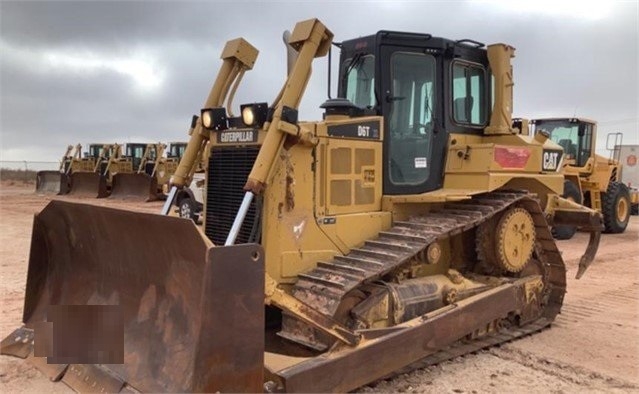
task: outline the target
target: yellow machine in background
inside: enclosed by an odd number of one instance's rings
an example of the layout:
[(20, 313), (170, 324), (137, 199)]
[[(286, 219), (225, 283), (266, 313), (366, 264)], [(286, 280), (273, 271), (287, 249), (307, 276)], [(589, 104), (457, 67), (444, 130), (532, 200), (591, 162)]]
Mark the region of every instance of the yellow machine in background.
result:
[(155, 144), (146, 144), (141, 156), (137, 154), (141, 151), (141, 146), (136, 145), (131, 147), (131, 155), (127, 158), (131, 161), (133, 171), (129, 172), (128, 168), (114, 173), (110, 198), (138, 199), (141, 198), (150, 201), (156, 200), (162, 197), (162, 185), (166, 184), (177, 167), (178, 159), (172, 157), (168, 158), (164, 156), (166, 145), (161, 143)]
[(155, 392), (251, 392), (268, 391), (347, 392), (418, 361), (423, 366), (534, 332), (548, 326), (560, 311), (566, 287), (566, 267), (548, 226), (572, 224), (592, 233), (576, 276), (581, 276), (594, 258), (601, 230), (601, 214), (562, 198), (564, 179), (561, 169), (563, 150), (542, 132), (527, 137), (511, 126), (513, 48), (504, 44), (486, 46), (473, 40), (454, 41), (425, 34), (386, 31), (336, 44), (340, 49), (339, 98), (325, 101), (323, 121), (300, 122), (297, 110), (310, 77), (312, 60), (330, 54), (333, 35), (317, 18), (298, 23), (287, 41), (297, 54), (283, 87), (271, 104), (257, 102), (241, 105), (238, 117), (232, 109), (232, 98), (244, 73), (255, 65), (258, 51), (242, 38), (228, 41), (222, 53), (223, 62), (172, 182), (173, 188), (163, 211), (167, 212), (178, 190), (190, 182), (201, 157), (206, 164), (203, 232), (188, 220), (53, 200), (35, 219), (24, 313), (24, 325), (2, 343), (4, 354), (28, 355), (32, 345), (15, 339), (32, 337), (55, 305), (109, 306), (121, 316), (124, 353), (121, 363), (96, 358), (51, 366), (31, 359), (50, 376), (61, 379), (79, 391), (117, 391), (130, 388)]
[(36, 175), (36, 193), (47, 193), (64, 194), (68, 193), (69, 185), (69, 175), (74, 168), (74, 164), (77, 170), (77, 163), (79, 163), (81, 155), (81, 145), (79, 144), (75, 146), (69, 144), (61, 160), (59, 168), (57, 171), (38, 171)]
[(67, 194), (82, 197), (105, 197), (109, 194), (106, 178), (102, 175), (108, 165), (109, 161), (114, 160), (120, 155), (120, 146), (117, 144), (90, 144), (88, 150), (84, 156), (74, 161), (69, 179), (69, 188)]
[[(620, 233), (624, 232), (628, 224), (631, 211), (631, 196), (629, 188), (621, 180), (622, 166), (617, 158), (603, 156), (595, 154), (597, 125), (596, 121), (580, 118), (548, 118), (532, 120), (533, 132), (546, 132), (550, 134), (550, 138), (564, 149), (565, 154), (562, 166), (565, 178), (563, 197), (584, 205), (602, 213), (606, 233)], [(573, 226), (559, 226), (553, 228), (553, 235), (559, 239), (570, 239), (577, 229)], [(609, 134), (609, 137), (619, 136), (619, 134)]]

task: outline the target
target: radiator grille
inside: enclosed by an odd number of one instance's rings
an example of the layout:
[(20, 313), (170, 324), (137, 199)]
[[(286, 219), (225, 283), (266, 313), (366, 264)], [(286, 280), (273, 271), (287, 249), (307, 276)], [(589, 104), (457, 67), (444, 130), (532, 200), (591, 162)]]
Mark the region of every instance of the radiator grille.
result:
[[(243, 188), (259, 151), (259, 146), (228, 147), (213, 147), (210, 157), (207, 184), (205, 234), (217, 245), (223, 245), (227, 237), (244, 196)], [(251, 234), (259, 234), (259, 229), (253, 229), (259, 225), (256, 221), (256, 199), (254, 199), (249, 209), (236, 241), (236, 244), (255, 242), (259, 243), (261, 239), (251, 239)]]

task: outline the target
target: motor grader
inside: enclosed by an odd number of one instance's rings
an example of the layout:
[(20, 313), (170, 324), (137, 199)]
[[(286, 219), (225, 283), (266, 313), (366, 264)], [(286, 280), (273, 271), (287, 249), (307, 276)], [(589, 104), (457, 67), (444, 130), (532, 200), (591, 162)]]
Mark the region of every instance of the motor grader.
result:
[[(602, 213), (606, 233), (621, 233), (625, 231), (629, 221), (631, 210), (631, 196), (629, 188), (621, 181), (622, 165), (618, 159), (595, 154), (596, 144), (597, 123), (591, 119), (574, 118), (548, 118), (532, 120), (533, 132), (540, 130), (550, 133), (550, 138), (562, 147), (564, 151), (562, 170), (565, 176), (563, 197), (572, 201), (582, 204)], [(570, 239), (576, 231), (575, 226), (558, 226), (552, 228), (554, 237), (558, 239)], [(609, 139), (616, 134), (608, 134)]]
[[(473, 40), (454, 41), (423, 34), (388, 31), (332, 44), (332, 34), (317, 18), (297, 23), (288, 42), (298, 54), (282, 89), (271, 104), (252, 103), (241, 106), (240, 116), (234, 116), (230, 102), (244, 73), (254, 66), (259, 51), (242, 39), (230, 40), (222, 52), (223, 62), (172, 182), (171, 195), (187, 182), (201, 155), (207, 164), (204, 224), (202, 232), (189, 220), (54, 200), (35, 217), (22, 327), (3, 341), (3, 353), (26, 356), (52, 379), (60, 379), (78, 391), (226, 392), (261, 391), (345, 392), (403, 369), (434, 363), (541, 330), (560, 312), (566, 287), (566, 268), (548, 227), (559, 223), (579, 226), (592, 234), (577, 273), (580, 277), (594, 258), (601, 230), (601, 215), (562, 198), (564, 179), (559, 165), (563, 150), (543, 133), (522, 137), (511, 127), (513, 47), (502, 44), (486, 46)], [(72, 306), (88, 311), (109, 307), (121, 325), (122, 358), (104, 360), (105, 347), (71, 358), (63, 344), (65, 321), (57, 311)], [(310, 76), (313, 59), (329, 54), (333, 44), (340, 49), (339, 98), (324, 102), (325, 119), (315, 122), (299, 122), (297, 110)], [(37, 354), (57, 363), (32, 355), (34, 328)], [(545, 151), (553, 154), (554, 162), (543, 160)]]

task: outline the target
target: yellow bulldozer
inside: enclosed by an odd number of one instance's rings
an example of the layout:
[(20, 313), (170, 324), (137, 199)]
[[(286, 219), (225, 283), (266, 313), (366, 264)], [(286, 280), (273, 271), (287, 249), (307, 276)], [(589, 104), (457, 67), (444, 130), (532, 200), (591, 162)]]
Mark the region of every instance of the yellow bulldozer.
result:
[(59, 165), (59, 169), (56, 171), (47, 170), (43, 171), (38, 171), (36, 175), (36, 193), (47, 193), (64, 194), (68, 193), (70, 180), (69, 175), (74, 169), (78, 170), (79, 169), (78, 165), (80, 162), (82, 146), (79, 144), (74, 147), (73, 145), (68, 145)]
[(121, 148), (119, 144), (90, 144), (88, 150), (83, 157), (75, 161), (69, 179), (68, 195), (79, 197), (94, 197), (103, 198), (109, 195), (107, 176), (109, 163), (117, 159), (121, 154)]
[[(240, 116), (233, 115), (232, 97), (245, 72), (253, 68), (259, 51), (242, 38), (228, 41), (222, 52), (223, 62), (177, 170), (163, 212), (168, 211), (178, 190), (187, 182), (201, 155), (207, 164), (203, 230), (187, 219), (54, 200), (35, 217), (23, 320), (25, 324), (3, 341), (2, 353), (26, 357), (54, 380), (60, 379), (78, 391), (225, 392), (346, 392), (410, 366), (424, 366), (535, 332), (549, 325), (560, 311), (566, 289), (566, 267), (550, 231), (550, 225), (575, 225), (591, 233), (577, 273), (580, 277), (593, 260), (602, 228), (600, 213), (562, 198), (564, 179), (560, 166), (563, 150), (543, 133), (523, 137), (511, 126), (513, 48), (503, 44), (485, 46), (475, 40), (451, 40), (424, 34), (387, 31), (334, 44), (332, 33), (317, 19), (298, 22), (288, 40), (297, 55), (281, 90), (271, 104), (255, 102), (240, 106)], [(298, 108), (310, 76), (313, 60), (331, 53), (331, 46), (340, 48), (338, 96), (323, 103), (324, 120), (304, 123), (298, 119)], [(90, 320), (92, 330), (81, 327)]]
[[(550, 134), (550, 138), (562, 147), (564, 151), (562, 170), (565, 175), (563, 198), (582, 204), (602, 213), (605, 227), (604, 232), (609, 233), (620, 233), (624, 232), (628, 224), (631, 212), (631, 196), (630, 189), (621, 180), (622, 166), (618, 159), (611, 156), (605, 157), (595, 153), (596, 143), (597, 123), (590, 119), (574, 118), (553, 118), (535, 119), (531, 121), (533, 133), (542, 130)], [(573, 226), (558, 226), (553, 228), (553, 235), (558, 239), (571, 239), (577, 229)], [(612, 133), (608, 135), (609, 139), (620, 135)]]
[(110, 198), (126, 199), (130, 200), (143, 198), (146, 202), (165, 198), (164, 192), (167, 188), (170, 178), (175, 172), (186, 148), (187, 142), (171, 142), (167, 151), (167, 145), (162, 143), (146, 144), (143, 149), (142, 144), (127, 144), (127, 151), (124, 159), (131, 162), (131, 172), (128, 167), (120, 166), (118, 173), (113, 173)]
[[(167, 183), (177, 167), (177, 160), (163, 156), (166, 148), (166, 144), (159, 143), (155, 144), (146, 144), (142, 151), (141, 146), (128, 144), (127, 148), (132, 150), (126, 154), (132, 164), (133, 171), (130, 172), (125, 169), (114, 174), (112, 181), (112, 186), (110, 198), (135, 199), (143, 198), (147, 201), (153, 201), (159, 199), (162, 195), (162, 184)], [(136, 154), (141, 151), (143, 152), (141, 156)]]

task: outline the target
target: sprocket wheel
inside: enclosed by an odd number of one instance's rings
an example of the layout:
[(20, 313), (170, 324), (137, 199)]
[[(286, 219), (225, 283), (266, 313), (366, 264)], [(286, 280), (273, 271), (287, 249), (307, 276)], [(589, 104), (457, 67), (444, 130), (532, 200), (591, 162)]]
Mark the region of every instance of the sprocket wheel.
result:
[(533, 219), (529, 212), (523, 208), (517, 207), (508, 211), (500, 218), (495, 229), (496, 238), (495, 247), (496, 257), (495, 262), (499, 267), (509, 272), (514, 273), (520, 272), (527, 264), (530, 260), (534, 249), (536, 233)]

